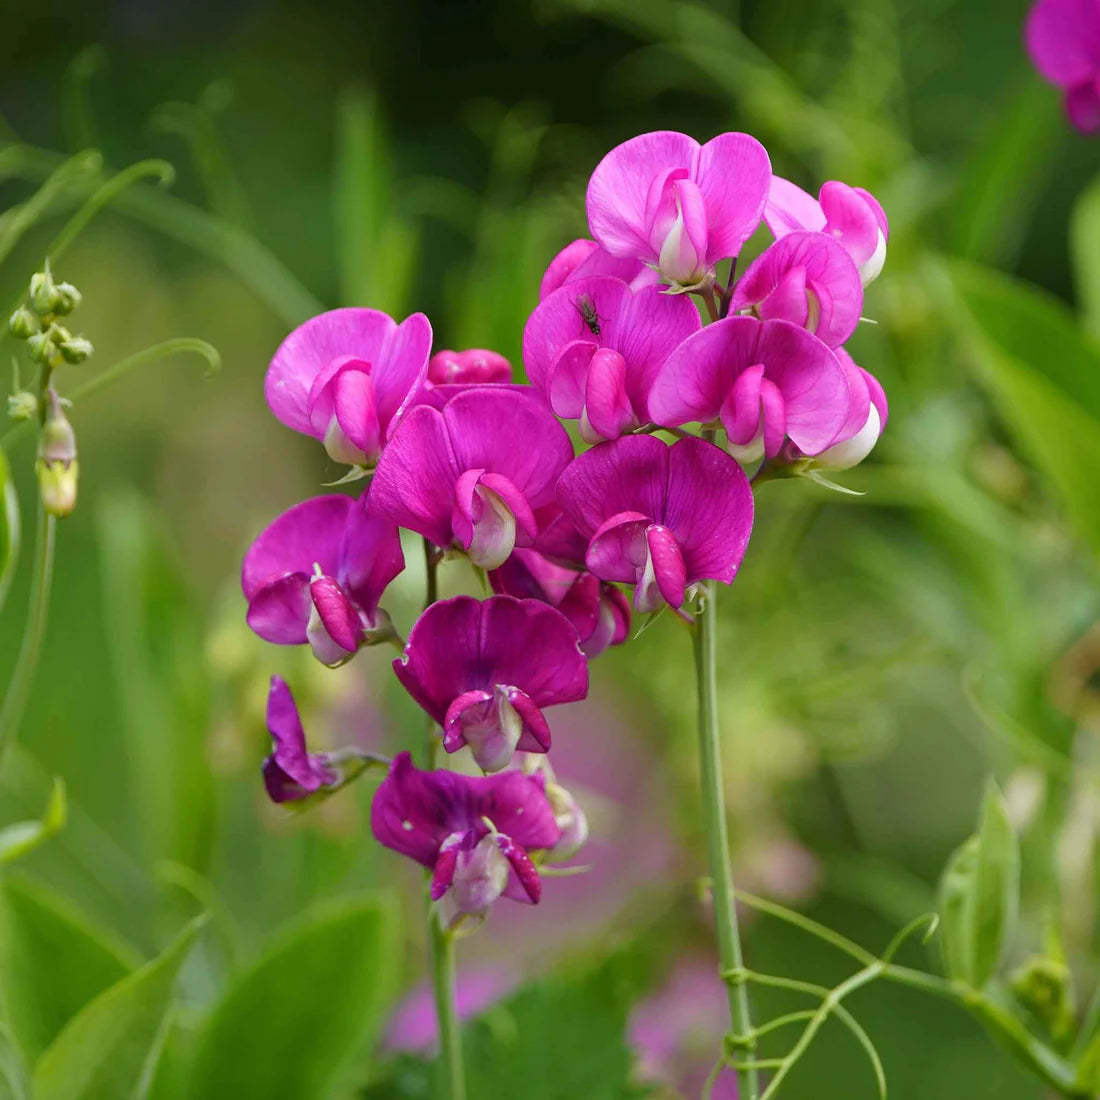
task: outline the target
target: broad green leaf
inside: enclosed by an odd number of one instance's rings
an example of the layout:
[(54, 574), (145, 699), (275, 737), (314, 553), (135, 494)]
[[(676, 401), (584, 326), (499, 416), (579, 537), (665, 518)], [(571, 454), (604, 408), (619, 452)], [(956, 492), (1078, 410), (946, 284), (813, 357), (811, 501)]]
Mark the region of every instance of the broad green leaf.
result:
[(30, 1083), (26, 1065), (7, 1027), (0, 1025), (0, 1100), (31, 1100)]
[(321, 1100), (330, 1096), (354, 1064), (367, 1052), (394, 991), (398, 958), (398, 918), (393, 900), (387, 895), (369, 894), (326, 904), (274, 940), (257, 963), (233, 982), (206, 1022), (199, 1037), (188, 1096), (196, 1100), (239, 1100), (244, 1097), (293, 1097), (297, 1100)]
[(1084, 329), (1092, 336), (1100, 339), (1100, 175), (1077, 198), (1071, 216), (1069, 241), (1077, 294)]
[(7, 876), (0, 891), (0, 1005), (12, 1036), (30, 1063), (47, 1047), (70, 1019), (93, 998), (128, 974), (140, 962), (134, 951), (86, 920), (71, 902), (26, 878)]
[(40, 845), (63, 828), (67, 818), (67, 806), (64, 781), (56, 777), (42, 819), (16, 822), (0, 829), (0, 865), (16, 860)]
[(983, 800), (978, 830), (949, 860), (940, 882), (939, 909), (942, 923), (945, 964), (949, 976), (977, 988), (985, 986), (997, 969), (1016, 922), (1019, 891), (1019, 849), (999, 791), (991, 782)]
[(37, 1061), (33, 1078), (35, 1100), (141, 1100), (147, 1095), (166, 1032), (177, 976), (206, 917), (191, 922), (159, 957), (103, 992), (72, 1019)]
[(1077, 1082), (1082, 1087), (1082, 1091), (1090, 1095), (1100, 1094), (1100, 1034), (1096, 1034), (1087, 1045), (1077, 1063)]
[(0, 610), (2, 610), (14, 576), (18, 558), (20, 539), (20, 517), (18, 499), (12, 479), (10, 467), (5, 451), (0, 447)]

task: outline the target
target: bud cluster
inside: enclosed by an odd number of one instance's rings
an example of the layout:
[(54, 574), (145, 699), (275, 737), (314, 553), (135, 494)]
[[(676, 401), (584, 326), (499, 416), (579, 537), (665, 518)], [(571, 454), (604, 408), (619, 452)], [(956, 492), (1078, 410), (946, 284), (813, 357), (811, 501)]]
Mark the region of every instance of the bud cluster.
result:
[(83, 299), (76, 287), (67, 282), (55, 283), (47, 261), (43, 271), (34, 274), (31, 279), (28, 294), (29, 305), (19, 307), (9, 319), (9, 331), (15, 338), (27, 341), (30, 356), (49, 371), (64, 363), (75, 365), (84, 362), (93, 352), (92, 344), (82, 336), (75, 336), (59, 321), (75, 311)]

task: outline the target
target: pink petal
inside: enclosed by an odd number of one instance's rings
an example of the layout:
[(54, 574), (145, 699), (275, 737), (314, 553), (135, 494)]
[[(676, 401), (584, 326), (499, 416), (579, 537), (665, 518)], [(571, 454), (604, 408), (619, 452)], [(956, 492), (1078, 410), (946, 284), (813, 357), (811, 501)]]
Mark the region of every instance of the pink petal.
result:
[(309, 587), (311, 599), (329, 637), (348, 653), (355, 653), (363, 636), (363, 626), (355, 609), (339, 584), (332, 577), (322, 576), (312, 580)]
[(602, 439), (613, 439), (641, 423), (634, 415), (626, 389), (626, 365), (622, 355), (611, 349), (602, 348), (596, 351), (589, 364), (586, 382), (584, 410), (587, 424), (592, 430), (592, 438), (585, 437), (588, 442), (596, 442)]
[(825, 227), (826, 219), (817, 199), (786, 179), (772, 175), (764, 213), (764, 220), (775, 237), (779, 239), (790, 233), (800, 231), (821, 231)]
[(524, 849), (510, 837), (501, 833), (496, 836), (497, 845), (508, 860), (530, 902), (534, 905), (541, 899), (541, 883), (537, 869)]
[(658, 525), (648, 527), (645, 538), (657, 586), (664, 601), (674, 608), (679, 608), (683, 603), (685, 592), (685, 562), (676, 538), (668, 528)]
[(581, 238), (572, 242), (556, 255), (547, 268), (540, 283), (539, 296), (540, 302), (551, 293), (559, 288), (572, 276), (574, 271), (599, 247), (595, 241)]
[(705, 144), (698, 152), (693, 178), (698, 185), (706, 211), (708, 240), (705, 262), (709, 266), (721, 259), (737, 255), (741, 247), (759, 224), (769, 192), (771, 168), (767, 152), (757, 140), (744, 133), (723, 133)]
[(249, 601), (247, 624), (258, 636), (271, 643), (292, 645), (303, 644), (307, 641), (306, 631), (312, 605), (309, 595), (310, 575), (304, 572), (293, 572), (277, 577), (256, 591)]
[(820, 203), (827, 220), (826, 232), (836, 238), (859, 265), (869, 260), (878, 247), (880, 230), (877, 214), (856, 189), (840, 181), (828, 181), (822, 187), (820, 193)]
[(1075, 127), (1084, 134), (1093, 134), (1100, 130), (1100, 92), (1098, 92), (1097, 78), (1093, 77), (1069, 88), (1065, 94), (1064, 104), (1067, 116)]
[(430, 357), (427, 378), (431, 384), (496, 384), (510, 382), (512, 374), (511, 364), (502, 354), (486, 349), (470, 349), (459, 352), (443, 350)]
[(646, 532), (653, 522), (652, 518), (635, 512), (627, 511), (613, 515), (594, 532), (586, 556), (586, 565), (594, 575), (604, 580), (634, 585), (647, 564), (648, 548), (646, 541)]
[(1100, 11), (1095, 0), (1040, 0), (1030, 9), (1025, 26), (1025, 42), (1032, 60), (1038, 70), (1048, 81), (1065, 89), (1088, 80), (1100, 72)]
[(381, 443), (379, 422), (373, 382), (369, 375), (356, 371), (344, 371), (337, 377), (334, 387), (334, 412), (337, 421), (348, 438), (371, 459), (378, 455)]
[(507, 693), (507, 700), (519, 716), (523, 724), (519, 741), (516, 746), (517, 751), (539, 753), (549, 752), (551, 745), (551, 733), (548, 723), (541, 710), (526, 693), (510, 687)]
[(341, 552), (342, 567), (336, 575), (361, 610), (372, 617), (383, 593), (392, 580), (404, 570), (404, 559), (397, 527), (391, 522), (370, 514), (367, 508), (368, 491), (364, 492), (350, 513), (346, 526)]

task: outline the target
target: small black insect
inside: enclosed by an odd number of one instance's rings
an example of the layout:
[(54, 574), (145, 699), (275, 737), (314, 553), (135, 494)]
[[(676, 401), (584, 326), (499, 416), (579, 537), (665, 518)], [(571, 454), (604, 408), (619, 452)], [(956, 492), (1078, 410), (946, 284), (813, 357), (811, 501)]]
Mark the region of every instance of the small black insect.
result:
[(601, 332), (600, 325), (600, 319), (591, 296), (587, 294), (580, 294), (576, 300), (575, 305), (582, 318), (584, 324), (594, 336), (600, 336)]

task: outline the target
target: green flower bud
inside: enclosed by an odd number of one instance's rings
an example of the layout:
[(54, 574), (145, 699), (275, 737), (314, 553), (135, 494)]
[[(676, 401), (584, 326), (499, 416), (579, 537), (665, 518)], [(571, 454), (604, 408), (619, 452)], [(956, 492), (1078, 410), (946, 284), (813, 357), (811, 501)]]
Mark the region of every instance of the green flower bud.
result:
[(21, 307), (13, 313), (9, 321), (9, 332), (18, 339), (27, 339), (40, 331), (41, 325), (39, 318), (35, 313), (25, 307)]
[(86, 338), (78, 336), (65, 340), (58, 345), (59, 350), (66, 363), (75, 365), (84, 362), (93, 352), (93, 346)]
[(59, 301), (59, 296), (47, 264), (46, 270), (33, 274), (30, 283), (29, 292), (33, 308), (40, 316), (55, 312)]
[(57, 285), (55, 306), (53, 312), (61, 316), (66, 316), (78, 308), (82, 300), (82, 296), (75, 286), (66, 282)]
[(36, 361), (48, 365), (52, 365), (56, 357), (56, 350), (48, 332), (38, 332), (29, 337), (28, 346), (31, 357)]
[(75, 433), (63, 410), (57, 392), (51, 388), (48, 392), (49, 405), (45, 422), (39, 436), (36, 466), (40, 495), (44, 508), (49, 514), (60, 517), (69, 515), (75, 508), (77, 497), (78, 466)]
[(10, 395), (7, 400), (8, 416), (12, 419), (18, 421), (30, 419), (38, 414), (38, 400), (32, 392), (20, 390)]
[(1060, 1039), (1071, 1033), (1074, 1020), (1074, 999), (1069, 969), (1064, 962), (1050, 957), (1034, 956), (1010, 976), (1011, 989), (1017, 1001), (1035, 1017), (1046, 1025), (1054, 1037)]

